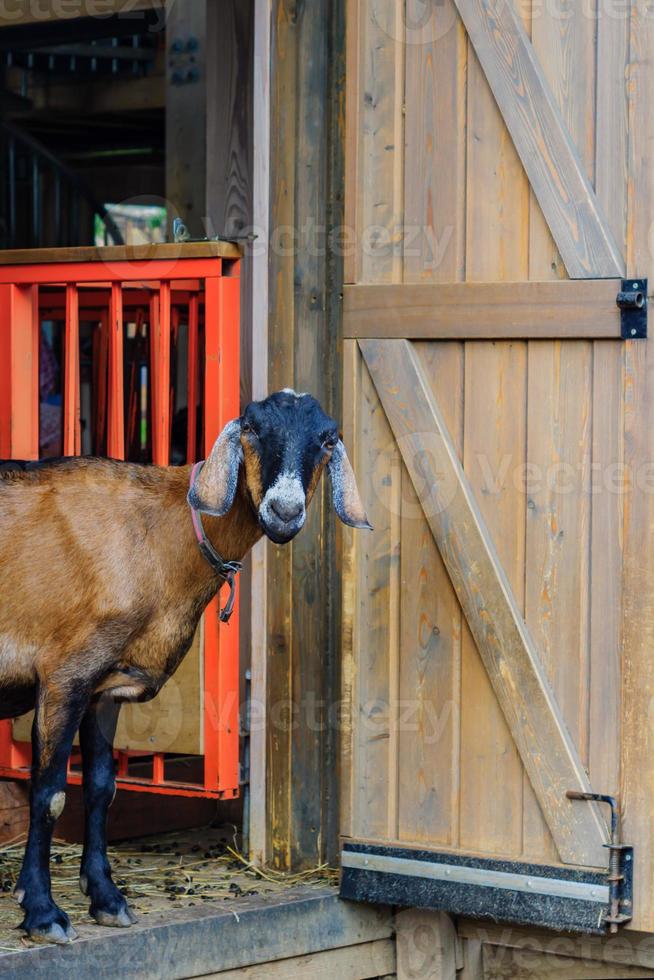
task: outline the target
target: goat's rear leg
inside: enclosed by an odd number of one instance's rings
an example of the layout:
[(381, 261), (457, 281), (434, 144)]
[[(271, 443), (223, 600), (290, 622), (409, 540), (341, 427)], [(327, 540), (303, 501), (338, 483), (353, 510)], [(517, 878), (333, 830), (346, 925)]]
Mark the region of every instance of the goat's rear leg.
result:
[(65, 943), (76, 937), (67, 916), (52, 900), (49, 862), (52, 836), (55, 823), (64, 806), (67, 763), (75, 733), (88, 702), (90, 691), (80, 682), (53, 677), (47, 684), (41, 684), (38, 691), (35, 717), (32, 731), (33, 765), (30, 798), (30, 828), (23, 863), (14, 894), (25, 912), (21, 928), (35, 941)]
[(80, 888), (90, 899), (90, 913), (100, 925), (128, 927), (137, 919), (112, 879), (110, 866), (106, 852), (106, 835), (107, 813), (115, 792), (115, 777), (112, 747), (120, 706), (107, 695), (89, 706), (80, 726), (80, 741), (83, 763), (83, 786), (85, 809), (85, 836), (80, 875)]

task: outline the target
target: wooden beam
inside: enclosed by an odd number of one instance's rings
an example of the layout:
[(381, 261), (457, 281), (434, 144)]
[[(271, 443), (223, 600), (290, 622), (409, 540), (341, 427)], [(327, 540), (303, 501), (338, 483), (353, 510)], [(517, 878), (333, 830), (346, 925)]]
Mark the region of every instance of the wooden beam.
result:
[[(331, 230), (342, 226), (343, 136), (344, 0), (323, 0), (302, 4), (285, 0), (273, 0), (271, 22), (270, 161), (270, 226), (274, 235), (269, 253), (268, 390), (291, 386), (301, 391), (311, 391), (327, 412), (337, 417), (340, 406), (340, 355), (342, 260), (333, 250), (310, 247), (314, 230), (325, 227), (328, 241)], [(328, 706), (338, 701), (340, 654), (339, 565), (336, 557), (335, 523), (326, 480), (322, 480), (309, 510), (305, 530), (287, 547), (268, 545), (267, 617), (268, 657), (267, 710), (269, 714), (267, 756), (268, 857), (276, 867), (310, 867), (318, 861), (336, 859), (338, 827), (337, 770), (337, 726), (330, 723)]]
[(623, 275), (624, 262), (553, 96), (520, 18), (512, 4), (495, 0), (455, 0), (457, 7), (554, 239), (571, 278), (600, 278)]
[[(54, 248), (0, 250), (0, 266), (23, 265), (33, 265), (72, 262), (78, 263), (95, 261), (109, 263), (124, 261), (130, 262), (173, 259), (222, 257), (236, 259), (241, 257), (242, 249), (236, 243), (226, 242), (191, 242), (185, 243), (149, 244), (129, 246), (89, 246)], [(103, 277), (98, 272), (99, 282)]]
[(567, 801), (565, 792), (570, 789), (590, 790), (588, 778), (565, 724), (530, 634), (523, 619), (440, 412), (413, 347), (408, 341), (366, 340), (359, 343), (400, 450), (484, 664), (563, 862), (599, 867), (606, 866), (606, 829), (594, 806)]
[(386, 977), (395, 976), (395, 942), (391, 939), (382, 939), (374, 941), (320, 952), (207, 975), (202, 980), (305, 980), (308, 976), (315, 980), (331, 980), (335, 975), (341, 980), (371, 980)]
[(620, 312), (615, 302), (621, 281), (614, 279), (601, 280), (534, 282), (500, 282), (429, 284), (356, 285), (344, 286), (344, 336), (354, 338), (403, 338), (416, 340), (529, 339), (620, 339)]

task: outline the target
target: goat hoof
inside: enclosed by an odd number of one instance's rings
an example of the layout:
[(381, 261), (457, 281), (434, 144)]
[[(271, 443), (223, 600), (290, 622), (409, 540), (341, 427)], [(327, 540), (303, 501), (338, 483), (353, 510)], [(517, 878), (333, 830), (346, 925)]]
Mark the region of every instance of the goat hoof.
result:
[(77, 938), (77, 933), (70, 925), (66, 930), (56, 922), (46, 929), (33, 929), (26, 932), (28, 938), (37, 943), (67, 944)]
[[(65, 914), (54, 905), (53, 909), (49, 909), (44, 914), (28, 913), (20, 927), (28, 938), (37, 943), (43, 943), (66, 944), (77, 938), (77, 933), (70, 923)], [(48, 922), (42, 920), (54, 913), (56, 917), (55, 921)]]
[(13, 893), (13, 897), (21, 906), (25, 896), (25, 889), (16, 884)]
[(91, 913), (98, 923), (103, 926), (125, 928), (131, 926), (137, 921), (137, 917), (129, 906), (126, 905), (116, 913), (112, 913), (104, 910), (98, 910)]

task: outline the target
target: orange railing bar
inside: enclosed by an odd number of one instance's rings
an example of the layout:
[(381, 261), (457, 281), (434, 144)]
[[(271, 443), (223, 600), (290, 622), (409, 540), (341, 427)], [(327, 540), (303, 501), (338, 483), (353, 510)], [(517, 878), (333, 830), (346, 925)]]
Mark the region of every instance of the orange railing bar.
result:
[(67, 284), (66, 289), (64, 352), (63, 433), (63, 456), (75, 456), (81, 454), (80, 395), (79, 345), (79, 317), (78, 290), (76, 284)]
[(192, 295), (189, 300), (188, 317), (187, 401), (188, 408), (187, 431), (187, 463), (195, 462), (197, 450), (197, 412), (198, 390), (199, 324), (199, 304), (197, 295)]
[(162, 281), (159, 288), (158, 307), (158, 315), (151, 321), (151, 351), (153, 356), (151, 373), (153, 414), (153, 427), (152, 442), (153, 462), (158, 465), (169, 465), (170, 445), (170, 334), (171, 328), (170, 281)]
[(124, 404), (123, 351), (123, 327), (122, 288), (120, 283), (112, 283), (111, 288), (108, 333), (108, 407), (107, 430), (107, 455), (112, 458), (125, 459)]
[[(205, 699), (205, 787), (220, 789), (238, 785), (238, 696), (239, 684), (238, 651), (238, 597), (233, 622), (225, 628), (218, 622), (218, 597), (210, 603), (205, 612), (204, 677)], [(238, 277), (238, 264), (234, 264), (235, 277), (208, 277), (205, 284), (205, 456), (209, 453), (216, 438), (226, 423), (240, 414), (239, 336), (233, 325), (240, 322), (240, 281)]]

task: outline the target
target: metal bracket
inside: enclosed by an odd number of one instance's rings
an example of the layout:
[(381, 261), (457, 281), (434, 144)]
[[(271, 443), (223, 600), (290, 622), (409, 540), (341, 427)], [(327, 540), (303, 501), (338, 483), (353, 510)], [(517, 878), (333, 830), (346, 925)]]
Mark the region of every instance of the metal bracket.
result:
[(621, 289), (616, 298), (616, 302), (621, 312), (621, 336), (623, 340), (647, 338), (647, 287), (648, 283), (647, 279), (623, 279)]
[(605, 845), (610, 850), (608, 879), (609, 887), (609, 908), (602, 921), (609, 926), (610, 933), (616, 933), (619, 927), (633, 918), (633, 847), (620, 842), (620, 827), (619, 810), (616, 799), (607, 795), (574, 791), (567, 791), (567, 799), (602, 803), (609, 805), (611, 812), (611, 842)]

